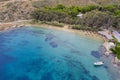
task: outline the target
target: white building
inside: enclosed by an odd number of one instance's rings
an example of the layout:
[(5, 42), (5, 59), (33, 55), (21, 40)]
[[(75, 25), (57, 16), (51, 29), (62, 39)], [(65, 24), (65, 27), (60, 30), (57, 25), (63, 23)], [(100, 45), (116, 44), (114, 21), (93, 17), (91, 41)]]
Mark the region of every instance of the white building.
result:
[(81, 13), (77, 15), (78, 17), (82, 18), (83, 16), (83, 14)]

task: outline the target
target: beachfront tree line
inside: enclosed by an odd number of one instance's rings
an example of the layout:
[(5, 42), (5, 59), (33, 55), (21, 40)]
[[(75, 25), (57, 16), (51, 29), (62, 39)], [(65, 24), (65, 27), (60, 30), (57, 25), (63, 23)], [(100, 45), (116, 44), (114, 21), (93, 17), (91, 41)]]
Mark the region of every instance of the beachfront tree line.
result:
[(67, 20), (71, 18), (65, 13), (63, 12), (52, 11), (43, 9), (38, 9), (36, 10), (32, 13), (32, 17), (36, 20), (45, 21), (57, 21), (61, 23), (69, 23), (67, 22), (71, 20)]
[[(104, 6), (94, 5), (90, 5), (82, 7), (78, 6), (66, 6), (59, 4), (61, 5), (54, 6), (56, 7), (51, 7), (37, 8), (37, 9), (33, 11), (31, 15), (34, 20), (39, 21), (39, 20), (42, 21), (50, 21), (48, 22), (56, 21), (60, 23), (64, 23), (74, 25), (74, 29), (83, 29), (81, 26), (87, 26), (84, 29), (90, 27), (91, 28), (101, 29), (102, 28), (114, 27), (118, 29), (120, 29), (120, 5), (110, 5)], [(84, 14), (82, 18), (77, 17), (77, 15), (80, 13)]]

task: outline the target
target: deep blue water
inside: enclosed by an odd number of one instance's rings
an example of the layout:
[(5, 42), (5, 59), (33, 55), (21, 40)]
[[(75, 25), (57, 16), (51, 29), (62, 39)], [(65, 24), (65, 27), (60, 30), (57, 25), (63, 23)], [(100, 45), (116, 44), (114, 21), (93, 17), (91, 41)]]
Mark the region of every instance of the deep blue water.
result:
[(87, 38), (74, 33), (51, 29), (39, 28), (27, 27), (26, 27), (18, 29), (14, 29), (3, 32), (0, 33), (0, 80), (113, 80), (110, 73), (108, 71), (108, 65), (100, 66), (102, 67), (97, 67), (93, 66), (93, 63), (99, 60), (101, 60), (102, 55), (99, 51), (100, 46), (102, 45), (102, 41), (100, 40), (95, 40), (91, 38)]

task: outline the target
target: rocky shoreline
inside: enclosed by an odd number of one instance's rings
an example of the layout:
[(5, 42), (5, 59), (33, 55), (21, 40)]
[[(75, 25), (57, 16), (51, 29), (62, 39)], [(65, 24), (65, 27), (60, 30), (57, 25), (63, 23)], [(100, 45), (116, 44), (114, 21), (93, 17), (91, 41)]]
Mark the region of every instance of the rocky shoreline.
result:
[(4, 31), (14, 28), (19, 28), (25, 26), (23, 25), (10, 25), (12, 26), (8, 25), (7, 27), (1, 27), (0, 25), (0, 31)]
[(32, 21), (30, 20), (19, 20), (17, 21), (4, 23), (0, 23), (0, 31), (4, 31), (9, 29), (14, 28), (24, 27), (26, 22)]

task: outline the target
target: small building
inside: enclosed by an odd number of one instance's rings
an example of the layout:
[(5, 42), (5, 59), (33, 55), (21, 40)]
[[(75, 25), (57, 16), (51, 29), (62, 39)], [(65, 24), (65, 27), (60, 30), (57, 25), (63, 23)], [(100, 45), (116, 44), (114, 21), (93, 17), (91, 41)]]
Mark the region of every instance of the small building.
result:
[(81, 13), (77, 15), (77, 17), (82, 18), (83, 16), (83, 14)]

